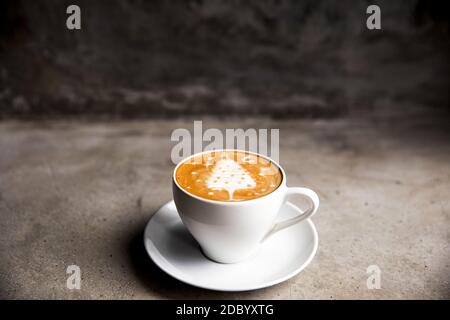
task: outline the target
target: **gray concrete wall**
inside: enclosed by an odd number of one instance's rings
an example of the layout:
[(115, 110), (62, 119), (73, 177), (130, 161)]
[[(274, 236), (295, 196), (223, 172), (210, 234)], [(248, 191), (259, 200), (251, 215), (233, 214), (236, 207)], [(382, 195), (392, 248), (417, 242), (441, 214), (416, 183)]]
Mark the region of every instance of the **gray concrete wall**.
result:
[[(448, 17), (444, 15), (440, 2), (408, 1), (243, 1), (83, 1), (14, 1), (2, 1), (0, 12), (0, 118), (52, 117), (67, 116), (148, 117), (213, 114), (218, 115), (267, 115), (277, 117), (333, 117), (374, 111), (401, 112), (424, 108), (448, 108)], [(374, 2), (382, 7), (382, 31), (370, 31), (365, 28), (366, 7)], [(82, 31), (68, 31), (65, 26), (67, 5), (77, 3), (82, 8)]]

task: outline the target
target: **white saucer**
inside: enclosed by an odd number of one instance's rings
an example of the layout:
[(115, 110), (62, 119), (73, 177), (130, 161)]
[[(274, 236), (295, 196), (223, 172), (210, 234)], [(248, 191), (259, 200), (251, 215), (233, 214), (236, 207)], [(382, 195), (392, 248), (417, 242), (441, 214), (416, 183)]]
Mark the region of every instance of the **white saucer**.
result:
[[(203, 255), (198, 244), (192, 237), (182, 223), (177, 212), (174, 202), (170, 201), (160, 208), (153, 216), (147, 224), (144, 235), (144, 243), (147, 251), (154, 263), (171, 276), (185, 283), (202, 288), (221, 291), (242, 291), (258, 289), (274, 285), (284, 281), (294, 276), (304, 269), (312, 260), (318, 248), (318, 236), (314, 224), (308, 219), (277, 233), (270, 237), (264, 242), (259, 251), (253, 258), (236, 264), (222, 264), (211, 261)], [(298, 209), (288, 202), (281, 210), (278, 218), (283, 219), (298, 214)]]

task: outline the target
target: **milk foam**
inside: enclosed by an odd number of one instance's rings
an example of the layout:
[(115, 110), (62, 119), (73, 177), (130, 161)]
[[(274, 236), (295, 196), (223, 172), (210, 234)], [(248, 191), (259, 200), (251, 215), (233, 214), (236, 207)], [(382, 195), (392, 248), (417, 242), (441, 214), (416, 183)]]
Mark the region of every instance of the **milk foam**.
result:
[(256, 181), (251, 177), (250, 173), (235, 161), (230, 159), (223, 159), (218, 161), (212, 171), (210, 176), (206, 180), (207, 187), (212, 190), (225, 190), (228, 192), (230, 200), (234, 199), (233, 198), (234, 190), (245, 189), (251, 189), (256, 187)]
[(208, 153), (200, 154), (181, 164), (176, 172), (176, 180), (183, 189), (192, 194), (206, 199), (220, 201), (244, 201), (262, 197), (274, 191), (280, 184), (282, 180), (282, 175), (278, 167), (273, 163), (256, 155), (251, 154), (239, 151), (215, 151)]

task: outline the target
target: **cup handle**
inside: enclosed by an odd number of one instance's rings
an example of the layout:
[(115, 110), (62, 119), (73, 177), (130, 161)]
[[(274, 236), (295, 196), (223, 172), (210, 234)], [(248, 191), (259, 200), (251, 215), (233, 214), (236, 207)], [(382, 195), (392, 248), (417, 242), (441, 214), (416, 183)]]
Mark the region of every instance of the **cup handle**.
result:
[(316, 213), (319, 206), (319, 198), (317, 194), (312, 190), (308, 188), (296, 187), (292, 187), (287, 190), (284, 201), (286, 202), (289, 197), (293, 195), (303, 195), (308, 199), (310, 203), (310, 207), (304, 212), (295, 217), (287, 219), (283, 221), (277, 222), (274, 226), (266, 235), (263, 239), (263, 241), (275, 233), (283, 229), (293, 225), (305, 219), (312, 217)]

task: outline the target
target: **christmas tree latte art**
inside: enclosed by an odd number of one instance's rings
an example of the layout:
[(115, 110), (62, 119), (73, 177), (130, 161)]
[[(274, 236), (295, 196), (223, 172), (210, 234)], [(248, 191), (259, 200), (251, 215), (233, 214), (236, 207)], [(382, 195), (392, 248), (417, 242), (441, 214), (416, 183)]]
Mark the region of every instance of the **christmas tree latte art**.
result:
[(180, 165), (176, 172), (176, 179), (178, 183), (185, 191), (206, 199), (221, 201), (243, 201), (261, 197), (270, 193), (277, 189), (281, 182), (282, 176), (278, 167), (270, 161), (259, 156), (241, 151), (213, 151), (201, 154), (189, 159)]
[(223, 160), (219, 160), (213, 169), (212, 173), (209, 177), (206, 182), (209, 189), (214, 190), (219, 190), (223, 189), (227, 191), (229, 196), (229, 200), (233, 200), (233, 195), (235, 190), (244, 189), (248, 189), (253, 188), (257, 185), (253, 179), (247, 171), (241, 167), (238, 163), (233, 160), (227, 159)]

